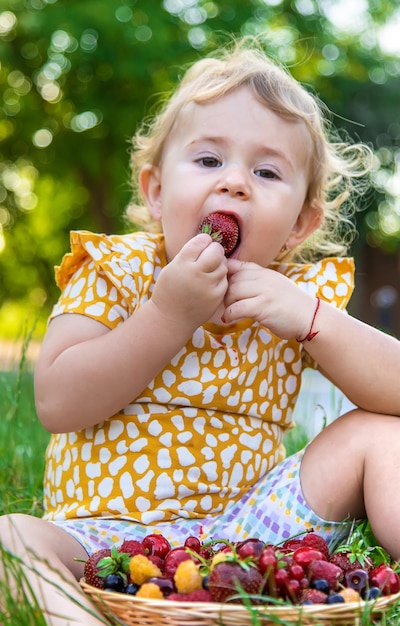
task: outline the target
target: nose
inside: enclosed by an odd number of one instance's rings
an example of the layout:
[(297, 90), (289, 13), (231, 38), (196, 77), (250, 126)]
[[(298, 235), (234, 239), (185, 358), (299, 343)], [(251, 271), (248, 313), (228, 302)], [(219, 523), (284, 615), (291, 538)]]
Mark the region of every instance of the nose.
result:
[(247, 174), (241, 166), (237, 165), (233, 165), (229, 167), (223, 168), (222, 175), (219, 182), (218, 189), (219, 193), (230, 195), (234, 197), (245, 199), (248, 197), (250, 192)]

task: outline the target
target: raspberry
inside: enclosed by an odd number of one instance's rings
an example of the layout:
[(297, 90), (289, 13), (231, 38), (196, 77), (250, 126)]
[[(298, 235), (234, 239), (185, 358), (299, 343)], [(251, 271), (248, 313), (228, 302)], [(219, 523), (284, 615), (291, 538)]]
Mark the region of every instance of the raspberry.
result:
[(164, 597), (158, 585), (150, 582), (142, 584), (136, 594), (136, 598), (137, 597), (152, 599), (163, 599)]
[(132, 557), (137, 554), (141, 554), (146, 555), (145, 550), (141, 542), (134, 540), (129, 539), (125, 539), (121, 545), (119, 549), (120, 552), (128, 553)]
[(304, 537), (302, 541), (303, 545), (307, 545), (312, 547), (315, 549), (321, 551), (324, 556), (327, 560), (329, 557), (329, 549), (328, 545), (325, 540), (325, 539), (313, 532), (308, 532)]
[(309, 603), (316, 604), (325, 603), (327, 599), (328, 595), (316, 589), (308, 588), (303, 591), (301, 598), (301, 603)]
[(145, 582), (150, 578), (163, 575), (158, 567), (149, 560), (145, 555), (137, 554), (130, 560), (129, 567), (131, 579), (135, 584), (141, 585)]
[(178, 566), (174, 576), (174, 580), (178, 593), (186, 594), (198, 590), (202, 589), (202, 583), (203, 579), (196, 564), (191, 560), (181, 561)]
[(170, 594), (167, 599), (169, 600), (183, 602), (212, 602), (213, 600), (211, 595), (209, 591), (204, 589), (199, 589), (186, 594), (176, 593)]

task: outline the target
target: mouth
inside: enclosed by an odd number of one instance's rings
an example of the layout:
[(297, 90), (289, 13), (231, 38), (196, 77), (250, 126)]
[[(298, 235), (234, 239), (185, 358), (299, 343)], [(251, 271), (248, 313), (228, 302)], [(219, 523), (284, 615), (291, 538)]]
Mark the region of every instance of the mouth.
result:
[(199, 233), (206, 233), (210, 235), (214, 241), (216, 241), (222, 245), (226, 257), (230, 257), (238, 247), (240, 242), (240, 230), (238, 222), (234, 216), (219, 212), (213, 212), (204, 218), (199, 225), (198, 230)]

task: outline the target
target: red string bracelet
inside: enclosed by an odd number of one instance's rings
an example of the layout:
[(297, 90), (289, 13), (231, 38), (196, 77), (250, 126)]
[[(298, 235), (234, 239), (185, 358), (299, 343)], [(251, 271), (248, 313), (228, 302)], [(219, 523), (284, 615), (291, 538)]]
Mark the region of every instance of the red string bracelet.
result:
[(302, 343), (306, 341), (311, 341), (319, 332), (320, 331), (316, 331), (312, 332), (317, 313), (319, 309), (320, 305), (320, 299), (318, 296), (316, 299), (317, 301), (310, 328), (310, 329), (307, 335), (302, 339), (297, 339), (296, 338), (297, 342)]

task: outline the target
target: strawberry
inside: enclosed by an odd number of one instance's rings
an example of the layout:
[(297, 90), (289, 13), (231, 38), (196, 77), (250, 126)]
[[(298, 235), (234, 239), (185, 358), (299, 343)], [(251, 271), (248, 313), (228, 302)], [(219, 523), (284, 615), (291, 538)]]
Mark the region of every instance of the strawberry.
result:
[(309, 579), (310, 583), (315, 580), (319, 579), (323, 579), (327, 581), (331, 590), (334, 591), (343, 578), (343, 572), (341, 568), (332, 563), (328, 561), (322, 560), (315, 560), (310, 563), (307, 570), (307, 575)]
[(239, 242), (239, 226), (236, 220), (232, 215), (216, 212), (210, 214), (202, 220), (199, 226), (199, 232), (209, 234), (212, 238), (223, 246), (225, 252), (225, 256), (229, 257), (235, 250)]
[(351, 552), (336, 552), (330, 556), (329, 561), (342, 569), (344, 573), (350, 572), (354, 570), (360, 569), (371, 570), (373, 566), (371, 558), (367, 556), (361, 559), (353, 558)]
[[(260, 594), (265, 582), (263, 576), (257, 568), (238, 561), (235, 562), (231, 560), (218, 563), (210, 572), (208, 580), (208, 589), (212, 597), (215, 602), (223, 602), (237, 595), (241, 589), (247, 594), (252, 595)], [(239, 603), (243, 601), (239, 598), (235, 598), (234, 602)]]
[(99, 576), (98, 563), (100, 560), (106, 557), (110, 557), (111, 553), (111, 549), (100, 549), (92, 554), (85, 562), (84, 567), (84, 574), (85, 582), (90, 585), (97, 588), (102, 589), (104, 588), (104, 577)]
[(99, 577), (105, 578), (112, 574), (116, 574), (120, 576), (125, 584), (128, 582), (129, 565), (132, 557), (128, 553), (122, 552), (115, 546), (110, 549), (110, 554), (102, 557), (97, 563), (97, 573)]

